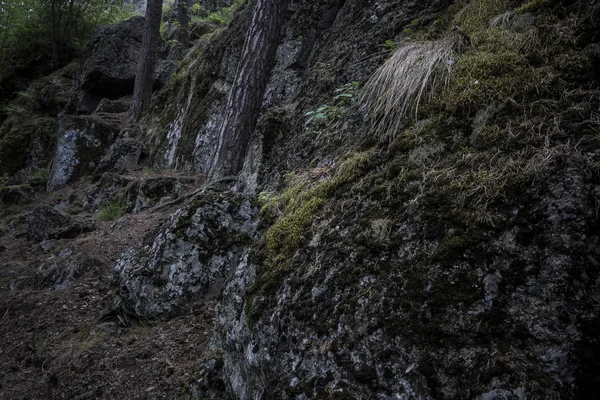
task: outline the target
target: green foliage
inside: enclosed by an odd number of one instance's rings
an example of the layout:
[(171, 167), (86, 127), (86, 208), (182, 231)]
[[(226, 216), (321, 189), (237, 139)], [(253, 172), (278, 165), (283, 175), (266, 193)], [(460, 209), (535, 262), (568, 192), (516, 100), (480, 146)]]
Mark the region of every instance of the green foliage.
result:
[(269, 191), (263, 191), (258, 194), (258, 201), (261, 208), (261, 212), (264, 216), (272, 207), (276, 207), (279, 197), (276, 193)]
[(198, 5), (193, 6), (191, 10), (192, 21), (198, 23), (208, 23), (220, 26), (225, 26), (230, 23), (239, 7), (243, 4), (244, 0), (235, 0), (231, 6), (222, 8), (214, 12), (208, 13), (206, 11), (202, 6)]
[[(331, 197), (336, 189), (357, 179), (363, 172), (371, 154), (365, 153), (348, 153), (338, 161), (338, 165), (333, 172), (328, 168), (318, 168), (289, 175), (287, 189), (279, 196), (269, 192), (261, 194), (264, 202), (263, 209), (267, 206), (270, 211), (279, 213), (278, 218), (268, 231), (266, 237), (266, 259), (257, 272), (257, 278), (252, 290), (254, 294), (254, 299), (258, 302), (261, 294), (265, 294), (274, 288), (278, 287), (280, 275), (290, 266), (293, 255), (302, 245), (307, 228), (314, 222), (316, 214), (327, 202)], [(257, 303), (253, 303), (249, 306), (252, 319), (259, 310)]]
[(38, 69), (47, 64), (53, 69), (65, 64), (83, 49), (90, 35), (99, 25), (115, 23), (131, 17), (133, 13), (133, 7), (123, 4), (123, 0), (4, 0), (0, 5), (0, 86), (13, 74), (22, 71), (29, 71), (33, 68)]
[(487, 28), (492, 18), (510, 9), (515, 5), (516, 5), (522, 2), (518, 0), (479, 0), (475, 1), (471, 1), (460, 11), (456, 15), (453, 22), (454, 26), (458, 27), (467, 34), (471, 34), (475, 31)]
[(125, 215), (127, 211), (126, 208), (126, 204), (124, 199), (118, 199), (108, 203), (101, 206), (97, 214), (97, 218), (102, 221), (110, 221), (118, 219)]
[(395, 41), (390, 39), (387, 39), (382, 46), (383, 47), (388, 50), (392, 53), (397, 49), (397, 45)]
[(305, 124), (308, 127), (318, 131), (326, 128), (330, 130), (337, 128), (343, 121), (346, 113), (350, 106), (356, 102), (356, 93), (361, 83), (353, 81), (335, 90), (333, 98), (333, 105), (325, 104), (321, 105), (315, 109), (304, 113), (308, 118)]
[(550, 4), (551, 2), (548, 0), (533, 0), (524, 4), (515, 10), (515, 14), (519, 15), (522, 14), (535, 11), (542, 7)]
[(420, 25), (420, 21), (419, 19), (415, 19), (411, 21), (411, 23), (406, 26), (405, 27), (403, 31), (408, 34), (413, 33), (416, 28)]

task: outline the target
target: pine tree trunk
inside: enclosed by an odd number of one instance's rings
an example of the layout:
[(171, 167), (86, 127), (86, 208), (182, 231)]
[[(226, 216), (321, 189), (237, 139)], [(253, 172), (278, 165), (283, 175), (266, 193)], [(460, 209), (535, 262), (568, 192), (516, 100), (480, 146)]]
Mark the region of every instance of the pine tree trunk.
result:
[(178, 42), (187, 47), (189, 40), (189, 16), (190, 0), (176, 0), (175, 6), (176, 10), (176, 14), (177, 28), (175, 34), (175, 38)]
[(135, 122), (139, 120), (144, 110), (149, 106), (151, 99), (154, 80), (154, 72), (156, 64), (159, 41), (160, 27), (162, 12), (162, 0), (148, 0), (147, 5), (145, 19), (145, 27), (142, 45), (142, 49), (137, 73), (135, 81), (133, 97), (129, 113), (129, 122)]
[(211, 167), (210, 175), (212, 179), (235, 175), (241, 170), (253, 130), (256, 124), (270, 72), (274, 63), (283, 19), (288, 0), (257, 0), (243, 50), (241, 59), (233, 86), (230, 92), (225, 112), (225, 117), (221, 127), (217, 149)]

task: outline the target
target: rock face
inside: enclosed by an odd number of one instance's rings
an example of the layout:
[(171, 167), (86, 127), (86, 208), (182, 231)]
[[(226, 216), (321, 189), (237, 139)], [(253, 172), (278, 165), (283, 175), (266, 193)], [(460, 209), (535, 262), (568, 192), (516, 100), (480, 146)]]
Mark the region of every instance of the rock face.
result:
[(255, 235), (257, 210), (248, 199), (241, 196), (225, 193), (210, 193), (199, 197), (190, 205), (174, 213), (156, 235), (150, 237), (151, 242), (139, 247), (130, 248), (118, 262), (115, 269), (118, 279), (122, 299), (137, 315), (152, 318), (176, 315), (192, 305), (194, 300), (218, 296), (231, 272), (244, 256), (245, 250), (253, 240)]
[[(231, 397), (238, 399), (319, 399), (336, 398), (411, 399), (474, 399), (573, 398), (589, 384), (586, 366), (598, 372), (598, 365), (583, 353), (586, 346), (597, 351), (598, 307), (598, 273), (597, 172), (588, 172), (576, 150), (562, 161), (578, 167), (553, 170), (543, 185), (524, 185), (505, 195), (515, 201), (498, 207), (499, 216), (477, 215), (482, 205), (460, 206), (460, 217), (448, 214), (448, 192), (423, 195), (425, 182), (443, 173), (428, 157), (436, 158), (434, 150), (415, 162), (428, 148), (417, 147), (402, 135), (385, 151), (384, 160), (356, 182), (338, 188), (316, 213), (311, 213), (295, 250), (266, 263), (263, 246), (242, 246), (219, 303), (213, 345), (219, 355), (218, 371)], [(258, 190), (277, 187), (283, 172), (303, 168), (310, 162), (326, 170), (346, 142), (361, 143), (360, 134), (369, 135), (363, 121), (354, 129), (342, 130), (343, 138), (330, 137), (322, 143), (306, 125), (305, 112), (332, 101), (329, 95), (353, 80), (364, 82), (385, 58), (375, 44), (391, 38), (406, 39), (412, 20), (418, 24), (436, 20), (448, 4), (442, 1), (371, 2), (352, 0), (295, 3), (278, 52), (278, 61), (271, 77), (244, 176), (257, 177)], [(158, 165), (204, 171), (221, 121), (222, 111), (241, 43), (238, 34), (244, 31), (246, 13), (204, 53), (207, 61), (189, 67), (194, 72), (177, 88), (176, 107), (164, 113), (169, 121), (153, 158)], [(123, 292), (144, 316), (161, 313), (144, 305), (144, 298), (162, 298), (162, 277), (155, 288), (140, 284), (137, 274)], [(461, 134), (466, 146), (485, 146), (471, 138), (489, 133), (491, 117), (482, 123), (474, 110)], [(415, 141), (432, 140), (429, 149), (452, 147), (459, 128), (451, 123), (431, 138), (415, 132)], [(400, 180), (420, 168), (428, 172), (417, 179)], [(210, 385), (196, 388), (199, 398), (210, 393)], [(123, 259), (129, 266), (137, 263), (133, 252)], [(158, 259), (158, 250), (146, 254), (145, 259)], [(465, 184), (457, 180), (445, 183), (449, 188)], [(305, 208), (291, 214), (300, 219)], [(479, 220), (470, 226), (466, 215)], [(121, 285), (130, 281), (121, 273)], [(354, 116), (343, 115), (349, 125)], [(227, 52), (223, 44), (238, 50)], [(594, 164), (598, 155), (588, 155)], [(469, 179), (484, 179), (483, 173)]]
[(111, 114), (101, 114), (92, 116), (74, 116), (66, 115), (60, 118), (59, 125), (58, 141), (49, 180), (47, 186), (48, 191), (50, 192), (86, 174), (95, 171), (104, 153), (115, 140), (119, 130), (121, 119)]
[(46, 77), (40, 78), (32, 82), (26, 91), (20, 93), (7, 107), (8, 113), (7, 117), (0, 126), (0, 175), (7, 174), (11, 176), (10, 181), (14, 184), (24, 183), (30, 176), (41, 170), (46, 169), (51, 159), (56, 136), (56, 117), (68, 103), (75, 85), (76, 65), (71, 64)]
[[(330, 223), (312, 232), (311, 244), (299, 252), (276, 292), (258, 300), (261, 317), (249, 319), (248, 296), (256, 296), (255, 277), (257, 266), (245, 260), (239, 264), (225, 290), (216, 323), (218, 347), (224, 350), (225, 365), (223, 372), (236, 398), (326, 398), (328, 393), (386, 399), (434, 399), (467, 398), (488, 399), (557, 398), (563, 387), (573, 387), (580, 372), (572, 359), (580, 356), (580, 342), (589, 340), (589, 315), (599, 312), (598, 305), (590, 307), (584, 299), (598, 289), (598, 274), (588, 275), (589, 258), (598, 259), (594, 212), (585, 199), (593, 188), (585, 185), (583, 177), (572, 169), (562, 182), (552, 182), (548, 192), (540, 195), (527, 218), (517, 218), (504, 229), (486, 237), (453, 232), (442, 236), (425, 234), (435, 228), (436, 220), (424, 221), (421, 215), (406, 216), (406, 221), (389, 227), (384, 236), (326, 211), (315, 218)], [(335, 201), (346, 204), (345, 212), (358, 220), (368, 220), (368, 208), (343, 195)], [(528, 369), (535, 364), (552, 384), (539, 388), (536, 375)], [(279, 395), (271, 397), (265, 389)]]
[(43, 206), (37, 208), (25, 217), (28, 225), (27, 234), (29, 239), (39, 242), (50, 239), (51, 235), (56, 231), (67, 226), (71, 221), (70, 217), (50, 206)]
[[(100, 27), (89, 42), (89, 55), (85, 60), (78, 78), (77, 112), (90, 113), (98, 106), (102, 98), (116, 99), (132, 94), (140, 55), (145, 21), (144, 17), (137, 16), (116, 25), (108, 25)], [(159, 60), (156, 67), (155, 78), (155, 86), (160, 87), (164, 85), (177, 66), (173, 61)]]
[(97, 172), (113, 171), (122, 172), (136, 168), (138, 165), (142, 149), (142, 145), (138, 140), (131, 138), (124, 138), (116, 140), (102, 157), (96, 171)]
[(27, 235), (30, 240), (41, 242), (51, 239), (61, 239), (65, 238), (72, 239), (83, 233), (91, 232), (95, 230), (95, 225), (93, 221), (85, 220), (77, 220), (50, 206), (41, 206), (26, 215), (26, 221), (28, 226), (27, 231)]

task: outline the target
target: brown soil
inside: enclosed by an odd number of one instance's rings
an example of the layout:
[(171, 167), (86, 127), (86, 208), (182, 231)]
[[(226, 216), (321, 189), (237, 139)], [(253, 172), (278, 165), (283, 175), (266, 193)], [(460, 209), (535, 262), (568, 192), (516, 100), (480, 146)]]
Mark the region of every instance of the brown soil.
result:
[[(141, 243), (145, 235), (157, 228), (171, 210), (165, 209), (153, 214), (149, 211), (123, 217), (118, 223), (95, 221), (97, 228), (94, 232), (81, 234), (75, 239), (61, 239), (53, 251), (45, 253), (38, 243), (28, 241), (24, 234), (26, 228), (23, 215), (40, 204), (55, 204), (66, 198), (77, 205), (85, 182), (50, 195), (39, 195), (34, 204), (5, 207), (0, 223), (0, 355), (0, 399), (169, 399), (190, 398), (188, 389), (206, 356), (205, 348), (211, 332), (214, 302), (203, 303), (187, 315), (161, 322), (140, 321), (117, 315), (106, 317), (114, 301), (116, 291), (112, 269), (121, 253), (130, 246)], [(42, 282), (37, 271), (40, 265), (63, 247), (102, 261), (86, 271), (64, 290), (55, 290)], [(75, 218), (94, 219), (94, 214), (79, 212)]]

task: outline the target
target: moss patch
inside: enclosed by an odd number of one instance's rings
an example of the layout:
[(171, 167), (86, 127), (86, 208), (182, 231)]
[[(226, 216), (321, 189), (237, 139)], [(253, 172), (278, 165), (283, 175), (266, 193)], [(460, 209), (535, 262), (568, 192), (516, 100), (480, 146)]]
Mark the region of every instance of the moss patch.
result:
[(305, 241), (305, 233), (307, 229), (314, 221), (319, 211), (337, 189), (355, 180), (363, 173), (371, 154), (367, 152), (347, 154), (338, 161), (338, 166), (332, 171), (327, 168), (321, 168), (290, 174), (288, 187), (276, 200), (271, 198), (269, 202), (263, 206), (263, 215), (271, 213), (279, 213), (276, 221), (266, 233), (266, 240), (262, 251), (263, 259), (258, 268), (256, 279), (249, 292), (248, 302), (249, 316), (251, 320), (259, 315), (265, 298), (280, 286), (282, 276), (291, 266), (295, 252), (301, 248)]

